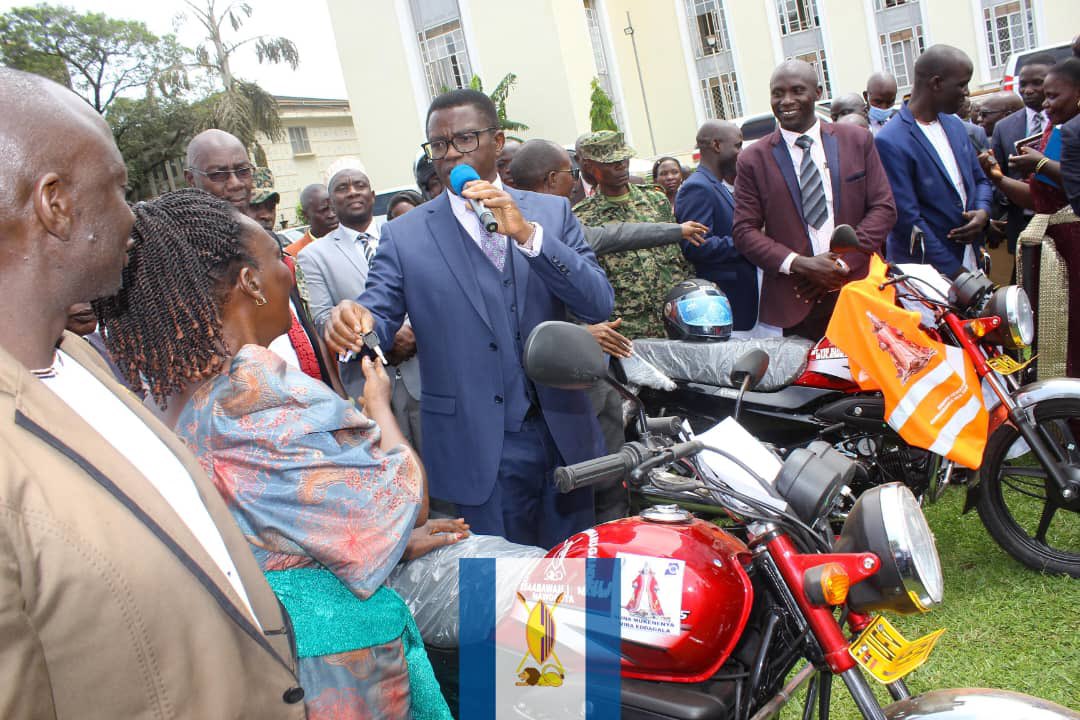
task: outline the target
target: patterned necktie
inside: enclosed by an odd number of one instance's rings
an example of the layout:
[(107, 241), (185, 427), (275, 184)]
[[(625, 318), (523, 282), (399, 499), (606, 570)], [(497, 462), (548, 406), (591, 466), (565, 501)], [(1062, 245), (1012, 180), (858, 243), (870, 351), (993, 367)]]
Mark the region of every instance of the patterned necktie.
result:
[(818, 230), (827, 216), (826, 199), (821, 175), (811, 156), (810, 150), (813, 140), (808, 135), (801, 135), (795, 141), (795, 145), (803, 149), (803, 154), (800, 169), (800, 187), (804, 220), (811, 227)]
[(358, 238), (362, 244), (364, 256), (368, 264), (370, 265), (377, 250), (377, 244), (374, 237), (367, 233), (361, 233)]
[(480, 228), (481, 244), (481, 248), (499, 271), (502, 272), (505, 266), (506, 246), (506, 240), (504, 236), (497, 234), (492, 234), (482, 227)]
[(1043, 130), (1043, 121), (1042, 117), (1041, 112), (1037, 112), (1033, 114), (1032, 127), (1032, 134), (1041, 134)]

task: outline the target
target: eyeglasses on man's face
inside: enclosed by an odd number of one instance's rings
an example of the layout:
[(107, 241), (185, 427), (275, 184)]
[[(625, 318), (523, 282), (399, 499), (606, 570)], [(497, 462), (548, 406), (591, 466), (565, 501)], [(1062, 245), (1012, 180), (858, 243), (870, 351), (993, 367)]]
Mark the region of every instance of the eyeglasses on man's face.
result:
[(420, 145), (430, 159), (435, 160), (444, 159), (451, 145), (460, 153), (469, 153), (475, 151), (479, 146), (479, 138), (482, 133), (499, 130), (498, 126), (494, 126), (478, 130), (462, 132), (453, 135), (449, 140), (442, 138), (434, 138)]
[(568, 170), (559, 169), (551, 172), (554, 173), (569, 173), (575, 181), (579, 179), (580, 173), (580, 168), (575, 167)]
[(198, 168), (190, 167), (189, 171), (202, 175), (214, 183), (223, 183), (228, 181), (230, 177), (234, 175), (238, 180), (245, 181), (251, 178), (254, 170), (254, 166), (248, 165), (230, 169), (209, 171), (204, 171)]

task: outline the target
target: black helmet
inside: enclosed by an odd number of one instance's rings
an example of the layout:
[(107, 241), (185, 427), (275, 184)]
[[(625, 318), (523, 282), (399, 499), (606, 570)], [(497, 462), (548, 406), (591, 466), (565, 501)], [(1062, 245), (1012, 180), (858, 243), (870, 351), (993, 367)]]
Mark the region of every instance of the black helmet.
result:
[(662, 316), (668, 338), (679, 340), (704, 341), (723, 341), (730, 338), (733, 320), (730, 302), (725, 294), (712, 282), (700, 279), (689, 279), (676, 284), (668, 293), (665, 299)]

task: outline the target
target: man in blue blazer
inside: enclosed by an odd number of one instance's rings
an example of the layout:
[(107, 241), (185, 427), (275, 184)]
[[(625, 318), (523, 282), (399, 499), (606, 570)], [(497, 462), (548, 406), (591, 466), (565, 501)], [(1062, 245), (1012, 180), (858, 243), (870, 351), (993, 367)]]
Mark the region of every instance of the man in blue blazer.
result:
[[(586, 393), (533, 385), (522, 369), (522, 347), (531, 330), (542, 321), (566, 319), (568, 313), (590, 324), (608, 319), (614, 305), (614, 294), (565, 198), (502, 188), (494, 165), (504, 143), (494, 105), (485, 94), (470, 90), (455, 90), (435, 98), (428, 112), (426, 149), (447, 192), (384, 227), (365, 290), (356, 302), (343, 301), (332, 311), (325, 335), (332, 350), (360, 349), (359, 332), (374, 328), (383, 347), (389, 347), (407, 312), (415, 334), (421, 374), (422, 453), (432, 496), (455, 503), (474, 532), (501, 535), (515, 542), (549, 547), (593, 523), (592, 488), (559, 495), (551, 478), (555, 466), (587, 460), (605, 452), (594, 413)], [(471, 165), (482, 179), (466, 185), (463, 196), (482, 201), (498, 220), (498, 233), (486, 233), (466, 201), (450, 191), (449, 171), (461, 163)]]
[(723, 178), (735, 176), (737, 158), (742, 146), (742, 133), (736, 125), (727, 121), (711, 120), (702, 125), (696, 136), (696, 146), (701, 154), (698, 168), (680, 187), (674, 204), (677, 222), (695, 221), (712, 229), (704, 244), (698, 245), (682, 240), (683, 254), (694, 266), (697, 277), (714, 282), (727, 296), (732, 306), (733, 329), (740, 331), (750, 330), (756, 324), (758, 299), (757, 268), (744, 257), (735, 246), (732, 236), (734, 201), (731, 191), (725, 186)]
[(966, 97), (974, 66), (960, 49), (945, 45), (934, 45), (916, 60), (914, 85), (910, 99), (897, 116), (876, 135), (876, 146), (892, 188), (897, 211), (897, 221), (887, 240), (886, 253), (889, 261), (927, 263), (952, 278), (965, 269), (975, 269), (980, 260), (983, 231), (988, 221), (993, 188), (983, 173), (962, 122), (954, 116)]

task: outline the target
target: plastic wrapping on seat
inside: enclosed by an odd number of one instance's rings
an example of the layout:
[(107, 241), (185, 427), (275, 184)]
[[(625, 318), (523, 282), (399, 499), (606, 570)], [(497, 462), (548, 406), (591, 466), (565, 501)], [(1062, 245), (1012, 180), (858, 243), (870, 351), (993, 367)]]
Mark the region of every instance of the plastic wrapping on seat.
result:
[[(639, 387), (643, 386), (665, 391), (673, 391), (677, 387), (674, 381), (663, 373), (657, 367), (640, 357), (635, 351), (629, 358), (622, 358), (618, 360), (626, 377), (627, 383), (632, 387)], [(633, 343), (636, 349), (638, 340)]]
[(760, 349), (769, 355), (769, 365), (766, 375), (753, 390), (765, 392), (777, 391), (795, 382), (806, 369), (808, 354), (815, 343), (799, 337), (772, 337), (704, 343), (654, 339), (634, 340), (634, 353), (672, 379), (731, 388), (730, 375), (732, 368), (741, 357), (751, 350)]
[[(425, 643), (442, 648), (454, 648), (458, 646), (459, 628), (459, 580), (458, 560), (464, 558), (541, 558), (548, 552), (542, 548), (512, 543), (499, 536), (471, 535), (457, 543), (437, 549), (417, 559), (404, 562), (392, 571), (386, 583), (403, 598), (412, 612)], [(531, 568), (532, 564), (523, 562), (520, 574), (500, 573), (496, 580), (497, 598), (501, 598), (495, 614), (500, 616), (509, 610), (519, 583)]]

